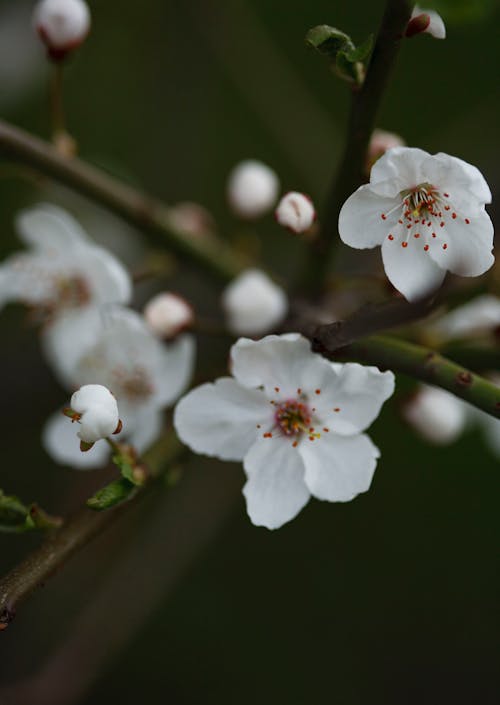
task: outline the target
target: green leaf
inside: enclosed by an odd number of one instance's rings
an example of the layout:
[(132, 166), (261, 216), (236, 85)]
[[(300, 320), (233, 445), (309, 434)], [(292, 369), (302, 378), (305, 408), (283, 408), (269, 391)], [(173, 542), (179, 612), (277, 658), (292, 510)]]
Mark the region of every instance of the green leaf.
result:
[(374, 37), (372, 33), (364, 42), (357, 47), (349, 50), (345, 52), (347, 60), (353, 63), (362, 61), (366, 59), (371, 52), (373, 47)]
[(323, 55), (335, 61), (338, 52), (342, 49), (354, 49), (354, 45), (350, 37), (343, 32), (333, 27), (326, 25), (321, 25), (313, 28), (307, 32), (305, 39), (307, 45), (315, 49)]
[(118, 453), (112, 456), (112, 461), (120, 470), (122, 477), (124, 478), (134, 485), (139, 486), (143, 484), (146, 478), (144, 471), (136, 466), (135, 458), (132, 458), (125, 450), (124, 452)]
[(29, 508), (22, 503), (17, 497), (5, 495), (0, 489), (0, 531), (7, 532), (19, 532), (27, 530), (26, 521), (29, 516)]
[(123, 502), (131, 498), (135, 491), (136, 487), (128, 479), (121, 478), (112, 482), (98, 491), (94, 496), (87, 501), (87, 506), (96, 511), (103, 511)]

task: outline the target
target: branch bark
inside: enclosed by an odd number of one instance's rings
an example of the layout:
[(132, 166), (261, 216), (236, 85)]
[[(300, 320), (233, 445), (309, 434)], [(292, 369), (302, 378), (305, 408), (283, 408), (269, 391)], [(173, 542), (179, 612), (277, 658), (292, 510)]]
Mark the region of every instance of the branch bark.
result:
[(331, 263), (331, 255), (338, 242), (337, 231), (337, 222), (340, 209), (345, 201), (358, 186), (366, 180), (363, 173), (370, 137), (376, 125), (376, 121), (383, 96), (395, 65), (404, 31), (411, 16), (413, 3), (406, 0), (387, 0), (385, 10), (363, 86), (358, 91), (353, 88), (345, 147), (332, 188), (326, 212), (318, 238), (311, 246), (305, 266), (302, 285), (305, 290), (315, 294), (321, 291)]
[(14, 161), (35, 169), (39, 172), (89, 197), (110, 209), (138, 228), (148, 231), (169, 247), (174, 252), (182, 256), (188, 261), (225, 283), (234, 278), (243, 266), (231, 249), (221, 241), (205, 239), (195, 240), (177, 226), (171, 210), (163, 203), (121, 182), (99, 169), (76, 158), (62, 156), (54, 147), (42, 140), (1, 120), (0, 122), (0, 154)]

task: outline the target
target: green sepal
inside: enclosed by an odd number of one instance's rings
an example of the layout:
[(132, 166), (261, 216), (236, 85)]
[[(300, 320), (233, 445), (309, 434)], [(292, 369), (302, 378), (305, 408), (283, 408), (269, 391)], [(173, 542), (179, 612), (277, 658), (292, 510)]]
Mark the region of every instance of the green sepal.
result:
[(352, 62), (347, 58), (347, 54), (343, 51), (338, 52), (334, 70), (337, 75), (344, 80), (359, 86), (363, 84), (365, 73), (363, 62)]
[(112, 482), (98, 491), (94, 496), (87, 500), (86, 504), (91, 509), (97, 511), (103, 511), (123, 502), (131, 498), (137, 487), (125, 478), (121, 478)]
[(371, 33), (364, 42), (357, 47), (348, 50), (344, 50), (347, 60), (352, 63), (360, 62), (365, 60), (370, 54), (372, 50), (374, 41), (374, 37)]
[(143, 469), (137, 466), (135, 456), (125, 450), (121, 450), (120, 452), (112, 456), (112, 461), (119, 469), (122, 476), (132, 484), (138, 486), (144, 484), (146, 478), (146, 474)]

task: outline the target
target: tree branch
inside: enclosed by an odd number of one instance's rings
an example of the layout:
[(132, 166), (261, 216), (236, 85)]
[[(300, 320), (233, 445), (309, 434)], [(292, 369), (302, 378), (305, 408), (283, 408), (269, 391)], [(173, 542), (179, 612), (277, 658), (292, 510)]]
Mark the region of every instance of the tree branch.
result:
[(312, 293), (318, 293), (322, 288), (330, 266), (332, 252), (338, 242), (337, 233), (337, 224), (339, 212), (344, 202), (358, 186), (366, 180), (363, 174), (370, 137), (376, 125), (377, 116), (384, 93), (395, 65), (404, 31), (410, 18), (414, 3), (407, 0), (387, 0), (386, 7), (363, 85), (359, 91), (353, 88), (345, 149), (332, 188), (325, 216), (317, 240), (311, 244), (303, 275), (303, 288)]
[(179, 228), (167, 206), (130, 186), (119, 181), (97, 168), (78, 159), (62, 156), (54, 147), (42, 140), (0, 120), (0, 154), (16, 162), (26, 165), (100, 203), (113, 211), (135, 226), (150, 232), (179, 255), (183, 256), (190, 262), (223, 282), (230, 281), (241, 269), (243, 265), (224, 242), (205, 239), (194, 240), (190, 235)]
[(144, 461), (147, 465), (150, 472), (149, 479), (129, 501), (102, 512), (96, 512), (84, 507), (59, 529), (55, 531), (31, 554), (0, 581), (0, 630), (5, 629), (15, 616), (17, 607), (72, 557), (76, 553), (144, 496), (146, 491), (165, 468), (165, 466), (179, 456), (184, 449), (173, 432), (160, 439), (144, 457)]
[(423, 382), (440, 387), (496, 418), (500, 418), (500, 388), (436, 352), (421, 346), (384, 336), (372, 336), (338, 349), (328, 344), (324, 330), (319, 330), (313, 341), (313, 350), (332, 360), (354, 360), (408, 375)]

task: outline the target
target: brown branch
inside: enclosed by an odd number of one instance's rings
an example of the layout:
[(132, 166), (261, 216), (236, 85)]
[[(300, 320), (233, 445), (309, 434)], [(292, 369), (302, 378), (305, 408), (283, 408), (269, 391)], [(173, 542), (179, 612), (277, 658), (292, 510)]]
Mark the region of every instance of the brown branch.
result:
[(107, 174), (103, 171), (74, 157), (62, 156), (54, 147), (42, 140), (0, 120), (0, 154), (14, 161), (30, 167), (47, 176), (89, 197), (113, 211), (138, 228), (148, 231), (185, 259), (223, 282), (230, 281), (242, 269), (242, 264), (233, 252), (221, 241), (214, 240), (213, 234), (205, 239), (194, 239), (177, 225), (170, 209), (164, 204)]
[(318, 238), (311, 246), (303, 275), (303, 288), (312, 293), (319, 293), (324, 285), (331, 262), (331, 255), (338, 242), (338, 217), (340, 209), (345, 201), (358, 186), (366, 180), (363, 174), (370, 137), (376, 125), (376, 121), (383, 96), (395, 65), (404, 31), (410, 18), (414, 3), (407, 0), (387, 0), (386, 7), (363, 85), (359, 90), (353, 89), (347, 131), (347, 138), (343, 155), (332, 188), (326, 212)]

